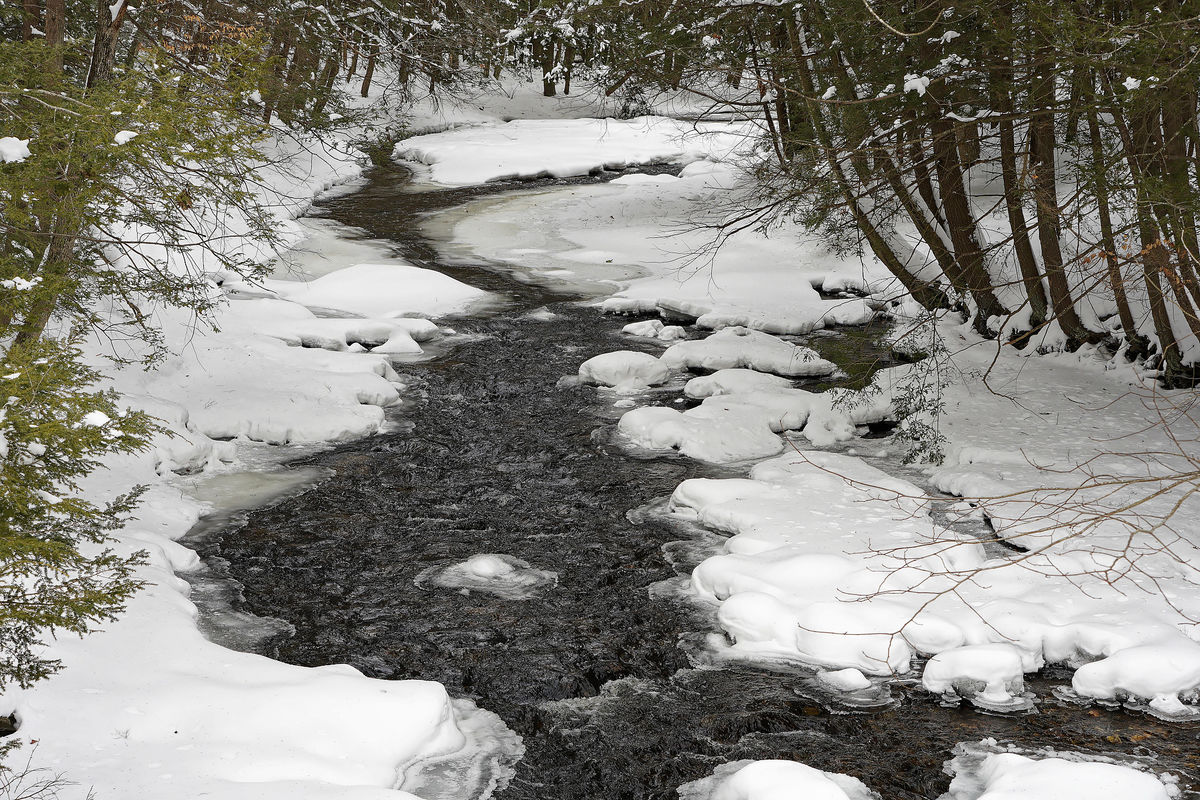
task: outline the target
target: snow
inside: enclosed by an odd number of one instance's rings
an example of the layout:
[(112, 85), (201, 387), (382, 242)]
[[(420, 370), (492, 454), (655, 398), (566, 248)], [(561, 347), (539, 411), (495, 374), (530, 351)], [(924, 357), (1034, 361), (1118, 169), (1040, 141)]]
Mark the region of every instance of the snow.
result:
[(710, 157), (718, 160), (729, 157), (749, 144), (755, 129), (751, 124), (693, 123), (661, 117), (642, 117), (630, 119), (515, 120), (506, 124), (456, 128), (442, 132), (416, 136), (399, 142), (392, 153), (395, 158), (427, 165), (431, 181), (444, 185), (471, 185), (499, 179), (548, 175), (556, 177), (583, 176), (597, 169), (658, 162), (687, 162)]
[(686, 338), (686, 330), (680, 326), (674, 325), (666, 325), (658, 319), (627, 324), (622, 328), (622, 332), (628, 335), (665, 341), (671, 341)]
[(1178, 790), (1171, 781), (1166, 783), (1152, 774), (1098, 757), (1089, 758), (1075, 753), (1034, 753), (1006, 752), (991, 739), (978, 744), (959, 745), (955, 750), (956, 757), (948, 764), (948, 771), (954, 776), (949, 791), (941, 800), (1019, 800), (1023, 798), (1053, 798), (1057, 800), (1090, 800), (1099, 796), (1113, 800), (1167, 800), (1178, 797)]
[[(1034, 550), (1032, 556), (988, 558), (977, 544), (933, 523), (914, 484), (889, 496), (861, 496), (867, 486), (887, 486), (888, 475), (847, 454), (838, 464), (820, 463), (805, 487), (752, 471), (750, 480), (682, 485), (673, 497), (674, 510), (730, 534), (726, 553), (693, 573), (694, 592), (718, 605), (718, 619), (736, 642), (725, 650), (757, 659), (767, 656), (877, 674), (907, 673), (913, 656), (940, 656), (933, 667), (965, 686), (991, 670), (1012, 679), (992, 684), (1018, 687), (1010, 649), (948, 651), (998, 644), (1018, 649), (1022, 673), (1040, 660), (1077, 667), (1073, 690), (1088, 698), (1135, 697), (1162, 716), (1185, 716), (1199, 687), (1191, 667), (1199, 596), (1195, 532), (1185, 525), (1172, 540), (1130, 539), (1128, 524), (1103, 521), (1079, 533), (1091, 508), (1118, 508), (1136, 489), (1105, 496), (1103, 486), (1082, 493), (1075, 485), (1093, 475), (1140, 474), (1148, 469), (1122, 453), (1163, 453), (1158, 468), (1189, 469), (1153, 422), (1160, 413), (1177, 414), (1170, 401), (1140, 393), (1142, 377), (1105, 363), (1090, 351), (1062, 357), (997, 354), (961, 328), (943, 325), (953, 357), (944, 369), (952, 384), (933, 388), (928, 402), (945, 404), (938, 431), (946, 437), (944, 463), (920, 474), (930, 488), (966, 497), (957, 512), (987, 519), (1001, 537)], [(717, 250), (696, 226), (720, 221), (740, 206), (746, 181), (737, 164), (696, 161), (676, 179), (658, 178), (489, 198), (431, 220), (430, 230), (462, 253), (496, 259), (576, 290), (591, 291), (603, 309), (615, 313), (661, 313), (664, 324), (683, 319), (733, 338), (732, 326), (779, 335), (870, 320), (893, 288), (870, 257), (859, 262), (834, 256), (786, 224), (771, 233), (748, 229), (725, 238)], [(628, 444), (726, 464), (776, 456), (787, 446), (777, 432), (801, 430), (794, 446), (831, 447), (857, 436), (863, 424), (889, 419), (891, 397), (918, 388), (923, 378), (906, 367), (881, 372), (878, 395), (859, 401), (807, 393), (787, 383), (790, 343), (779, 339), (750, 356), (705, 353), (723, 338), (679, 342), (660, 357), (670, 368), (719, 370), (690, 382), (685, 393), (706, 402), (687, 412), (664, 406), (636, 407), (621, 418), (618, 433)], [(817, 555), (843, 558), (844, 579), (804, 585), (787, 577), (806, 574)], [(937, 596), (972, 569), (985, 569), (954, 598)], [(634, 323), (624, 332), (646, 338), (660, 330), (656, 324)], [(1181, 495), (1169, 493), (1143, 507), (1162, 513)], [(816, 291), (862, 291), (863, 298), (824, 299)], [(927, 78), (910, 75), (904, 91), (924, 91)], [(872, 446), (865, 455), (888, 463), (887, 446)], [(996, 663), (970, 664), (970, 653), (991, 653)], [(1146, 571), (1124, 569), (1128, 551)], [(722, 596), (713, 589), (723, 581), (737, 590)], [(854, 478), (844, 492), (840, 475)], [(989, 371), (986, 388), (975, 377)]]
[(436, 271), (399, 263), (355, 264), (306, 282), (269, 281), (266, 285), (279, 295), (293, 302), (312, 308), (328, 309), (371, 317), (392, 317), (415, 313), (438, 316), (464, 312), (487, 297), (487, 293)]
[(871, 791), (860, 781), (850, 776), (818, 770), (799, 762), (782, 760), (736, 761), (719, 767), (712, 776), (678, 787), (680, 800), (878, 800), (879, 795)]
[(689, 397), (698, 399), (718, 395), (776, 391), (793, 388), (793, 382), (787, 378), (743, 368), (725, 368), (708, 375), (693, 378), (684, 386), (684, 393)]
[(664, 352), (660, 359), (673, 368), (718, 370), (733, 368), (745, 368), (792, 377), (831, 375), (837, 368), (833, 363), (820, 358), (814, 350), (787, 342), (772, 335), (741, 327), (731, 327), (717, 332), (701, 340), (693, 340), (677, 343)]
[(1003, 643), (957, 647), (943, 651), (932, 657), (922, 671), (922, 684), (929, 692), (956, 697), (966, 697), (982, 707), (999, 710), (1021, 705), (1017, 698), (1024, 693), (1023, 672), (1036, 670), (1041, 664), (1029, 663), (1032, 659), (1015, 646)]
[(20, 139), (9, 136), (4, 137), (0, 137), (0, 161), (7, 163), (19, 163), (30, 157), (31, 153), (29, 149), (29, 139)]
[(676, 449), (685, 455), (711, 463), (729, 463), (776, 454), (783, 450), (785, 444), (755, 410), (728, 408), (698, 408), (683, 412), (664, 406), (650, 406), (631, 410), (623, 415), (618, 424), (618, 431), (625, 440), (636, 446), (653, 450)]
[(713, 329), (738, 325), (774, 333), (802, 334), (830, 324), (863, 324), (875, 317), (874, 301), (861, 298), (823, 299), (817, 290), (857, 289), (888, 294), (892, 282), (883, 266), (868, 256), (859, 262), (832, 254), (819, 240), (789, 223), (767, 233), (753, 227), (720, 236), (714, 227), (740, 214), (753, 199), (746, 195), (747, 177), (736, 161), (728, 162), (696, 161), (684, 168), (679, 178), (622, 179), (606, 184), (503, 195), (480, 199), (434, 216), (427, 222), (426, 231), (444, 243), (449, 254), (498, 261), (557, 286), (594, 294), (603, 309), (615, 313), (656, 313), (695, 320), (698, 327)]
[(130, 141), (138, 136), (138, 132), (129, 130), (123, 130), (114, 135), (114, 145), (121, 146), (126, 144)]
[(852, 668), (847, 668), (842, 670), (822, 671), (818, 673), (818, 680), (823, 684), (842, 691), (854, 691), (869, 688), (873, 683), (859, 670)]
[(603, 354), (592, 358), (580, 365), (578, 374), (585, 382), (612, 387), (624, 392), (636, 392), (665, 382), (670, 376), (671, 369), (656, 357), (643, 352), (622, 350)]

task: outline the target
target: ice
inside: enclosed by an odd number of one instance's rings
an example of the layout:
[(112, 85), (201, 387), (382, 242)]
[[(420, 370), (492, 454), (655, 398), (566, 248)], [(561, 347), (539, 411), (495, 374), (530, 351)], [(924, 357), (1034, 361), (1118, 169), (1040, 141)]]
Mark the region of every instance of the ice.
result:
[(851, 776), (818, 770), (799, 762), (782, 760), (734, 761), (717, 767), (712, 776), (680, 786), (678, 790), (680, 800), (879, 800), (879, 795)]
[(584, 362), (579, 368), (578, 374), (585, 382), (613, 387), (621, 391), (635, 392), (656, 385), (664, 383), (670, 376), (671, 369), (658, 358), (643, 352), (623, 350), (598, 355)]
[(500, 717), (465, 700), (453, 700), (452, 704), (458, 726), (465, 740), (464, 746), (443, 756), (419, 759), (404, 771), (400, 788), (425, 800), (488, 800), (507, 786), (515, 774), (515, 765), (525, 753), (521, 738), (506, 727)]
[(668, 348), (661, 357), (663, 362), (674, 368), (718, 370), (732, 368), (746, 368), (790, 377), (830, 375), (837, 370), (836, 365), (819, 357), (816, 352), (808, 348), (792, 344), (772, 335), (742, 327), (730, 327), (717, 332), (704, 339), (681, 342)]
[(540, 591), (557, 585), (557, 573), (532, 567), (527, 561), (505, 554), (477, 554), (462, 562), (442, 567), (432, 567), (421, 572), (414, 581), (424, 589), (432, 586), (469, 592), (478, 591), (511, 600), (527, 599), (536, 596)]

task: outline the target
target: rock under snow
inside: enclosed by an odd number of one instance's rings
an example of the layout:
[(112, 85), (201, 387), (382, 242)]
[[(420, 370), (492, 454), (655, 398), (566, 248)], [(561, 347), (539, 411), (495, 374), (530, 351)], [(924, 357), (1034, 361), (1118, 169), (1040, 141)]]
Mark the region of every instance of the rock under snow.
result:
[(1118, 764), (1059, 757), (1034, 758), (1014, 752), (979, 753), (994, 748), (994, 743), (986, 740), (983, 745), (959, 745), (956, 749), (956, 756), (949, 764), (949, 770), (954, 776), (945, 800), (1017, 800), (1021, 798), (1063, 800), (1167, 800), (1178, 795), (1178, 790), (1165, 784), (1152, 774)]
[(925, 666), (921, 682), (926, 690), (949, 697), (964, 697), (983, 707), (994, 710), (1003, 710), (1027, 705), (1020, 698), (1024, 691), (1023, 674), (1041, 667), (1040, 660), (1025, 656), (1020, 649), (1010, 644), (994, 643), (959, 647), (944, 651), (932, 657)]
[(578, 375), (586, 382), (606, 386), (614, 387), (620, 390), (635, 391), (666, 382), (670, 375), (670, 368), (659, 359), (647, 353), (623, 350), (598, 355), (584, 362), (579, 368)]
[(464, 591), (478, 591), (513, 600), (532, 598), (539, 590), (555, 586), (557, 582), (557, 573), (534, 568), (527, 561), (505, 554), (476, 554), (464, 561), (447, 566), (427, 569), (417, 576), (416, 583), (423, 587), (433, 586)]
[(736, 761), (718, 767), (712, 776), (680, 786), (678, 790), (680, 800), (878, 800), (879, 796), (857, 779), (847, 775), (822, 771), (798, 762), (782, 760)]
[(772, 335), (741, 327), (730, 327), (717, 332), (704, 339), (681, 342), (669, 348), (660, 358), (672, 368), (684, 368), (717, 370), (731, 368), (746, 368), (792, 377), (829, 375), (836, 371), (836, 365), (819, 357), (817, 353), (809, 348), (795, 345)]

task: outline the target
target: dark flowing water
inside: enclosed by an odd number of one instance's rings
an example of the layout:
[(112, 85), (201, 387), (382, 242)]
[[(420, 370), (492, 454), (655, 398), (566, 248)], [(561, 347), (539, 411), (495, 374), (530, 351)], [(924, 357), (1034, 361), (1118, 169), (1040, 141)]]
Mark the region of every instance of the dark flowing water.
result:
[[(379, 170), (361, 191), (326, 202), (321, 213), (395, 243), (404, 256), (510, 298), (511, 308), (494, 316), (454, 321), (456, 329), (477, 335), (436, 361), (405, 367), (411, 401), (395, 413), (406, 423), (399, 431), (335, 448), (302, 461), (335, 474), (319, 485), (205, 536), (200, 549), (244, 586), (244, 610), (288, 621), (295, 631), (270, 640), (271, 655), (302, 666), (346, 662), (377, 678), (428, 678), (498, 714), (525, 740), (526, 754), (503, 798), (673, 798), (679, 784), (709, 775), (722, 762), (750, 758), (786, 758), (858, 777), (887, 799), (937, 798), (950, 783), (942, 768), (956, 743), (991, 737), (1029, 747), (1051, 746), (1137, 760), (1180, 775), (1195, 791), (1200, 726), (1164, 724), (1144, 714), (1060, 704), (1050, 693), (1070, 675), (1049, 670), (1029, 681), (1041, 700), (1037, 714), (1009, 718), (950, 707), (904, 681), (892, 685), (890, 700), (870, 709), (846, 707), (814, 682), (811, 671), (692, 667), (687, 643), (711, 624), (699, 611), (650, 589), (687, 573), (704, 547), (671, 544), (704, 537), (650, 514), (628, 513), (663, 499), (685, 478), (720, 472), (678, 457), (634, 459), (607, 442), (619, 410), (592, 388), (558, 384), (591, 355), (636, 345), (615, 335), (621, 322), (485, 265), (444, 267), (418, 229), (417, 214), (475, 197), (478, 191), (411, 193), (394, 170)], [(418, 574), (483, 553), (506, 553), (558, 574), (558, 585), (521, 600), (416, 585)], [(522, 317), (525, 311), (548, 304), (557, 317), (547, 322)], [(859, 334), (866, 361), (878, 356)]]

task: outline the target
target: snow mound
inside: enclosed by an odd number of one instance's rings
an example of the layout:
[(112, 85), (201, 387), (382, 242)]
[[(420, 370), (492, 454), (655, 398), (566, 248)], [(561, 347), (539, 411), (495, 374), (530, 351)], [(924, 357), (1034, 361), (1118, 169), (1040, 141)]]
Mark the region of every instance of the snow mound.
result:
[(792, 381), (783, 377), (741, 368), (720, 369), (711, 375), (700, 376), (689, 380), (684, 389), (685, 395), (695, 399), (700, 399), (716, 395), (774, 391), (793, 388)]
[(852, 668), (847, 668), (842, 670), (828, 671), (822, 671), (818, 673), (818, 680), (823, 684), (842, 691), (855, 691), (868, 688), (872, 685), (870, 680), (859, 670)]
[(1080, 666), (1072, 678), (1072, 689), (1081, 696), (1105, 699), (1115, 699), (1131, 696), (1150, 700), (1150, 708), (1160, 716), (1184, 718), (1200, 718), (1200, 709), (1183, 705), (1179, 698), (1184, 695), (1195, 699), (1200, 690), (1200, 644), (1180, 636), (1167, 641), (1130, 647), (1120, 650), (1105, 658)]
[(675, 449), (687, 456), (711, 463), (728, 463), (775, 455), (783, 450), (785, 444), (757, 410), (729, 408), (698, 408), (683, 412), (663, 406), (652, 406), (633, 409), (622, 416), (618, 424), (618, 431), (625, 440), (636, 446), (653, 450)]
[(836, 365), (819, 357), (816, 352), (808, 348), (792, 344), (772, 335), (742, 327), (730, 327), (717, 332), (704, 339), (681, 342), (670, 347), (661, 357), (662, 361), (673, 368), (682, 368), (716, 370), (731, 368), (745, 368), (792, 377), (829, 375), (836, 371)]
[(1102, 797), (1106, 800), (1170, 800), (1180, 795), (1175, 783), (1165, 783), (1154, 775), (1098, 757), (1089, 757), (1074, 753), (1034, 754), (1036, 758), (1016, 752), (1006, 752), (993, 740), (985, 740), (979, 744), (960, 744), (955, 749), (955, 757), (947, 765), (947, 771), (954, 776), (948, 792), (940, 800), (1018, 800), (1022, 799), (1087, 800)]
[(1024, 691), (1023, 674), (1041, 667), (1040, 658), (1035, 660), (1011, 644), (996, 643), (958, 647), (944, 651), (932, 657), (925, 666), (922, 676), (922, 683), (925, 689), (954, 701), (963, 696), (976, 705), (994, 711), (1018, 710), (1028, 707), (1028, 701), (1022, 697)]
[[(699, 406), (683, 412), (663, 407), (646, 407), (632, 410), (622, 417), (617, 429), (633, 444), (648, 449), (676, 449), (688, 456), (713, 463), (725, 463), (778, 454), (785, 445), (775, 434), (797, 429), (815, 446), (826, 446), (853, 438), (861, 425), (883, 421), (892, 417), (891, 403), (882, 395), (865, 396), (853, 402), (844, 392), (832, 391), (819, 394), (745, 379), (740, 376), (730, 382), (738, 389), (756, 383), (765, 388), (707, 396)], [(725, 377), (705, 383), (689, 382), (691, 397), (697, 392), (717, 392), (726, 385), (730, 371), (722, 371)]]
[(427, 165), (432, 181), (445, 185), (471, 185), (504, 178), (525, 178), (547, 175), (557, 177), (582, 176), (603, 168), (617, 168), (639, 164), (669, 162), (689, 162), (704, 158), (724, 159), (751, 145), (752, 123), (698, 123), (649, 116), (626, 120), (607, 119), (517, 120), (501, 125), (465, 127), (408, 138), (396, 144), (392, 157)]
[(360, 264), (344, 268), (307, 282), (266, 281), (266, 286), (285, 299), (308, 307), (337, 310), (370, 317), (394, 317), (412, 314), (438, 316), (465, 311), (486, 299), (489, 294), (436, 271), (403, 264)]
[(19, 163), (30, 157), (31, 153), (28, 146), (30, 139), (19, 139), (15, 137), (7, 136), (5, 137), (0, 137), (0, 161), (7, 163)]
[(437, 325), (425, 319), (409, 318), (377, 319), (318, 317), (303, 305), (287, 301), (267, 299), (241, 301), (248, 315), (256, 317), (256, 332), (281, 340), (289, 345), (340, 351), (356, 346), (378, 353), (399, 354), (423, 352), (420, 343), (431, 341), (441, 335)]
[(598, 355), (584, 362), (579, 368), (578, 373), (581, 379), (589, 383), (613, 387), (623, 391), (637, 391), (663, 383), (670, 377), (670, 370), (668, 366), (650, 354), (634, 351), (623, 350)]
[(712, 776), (678, 787), (679, 800), (878, 800), (879, 795), (869, 789), (858, 779), (842, 774), (821, 771), (798, 762), (782, 760), (763, 760), (731, 762), (718, 767)]
[(468, 592), (478, 591), (513, 600), (527, 599), (536, 595), (538, 591), (557, 585), (558, 573), (534, 568), (527, 561), (505, 554), (476, 554), (464, 561), (444, 567), (435, 567), (425, 570), (416, 577), (415, 582), (423, 588), (434, 586)]
[(675, 325), (666, 325), (658, 319), (627, 324), (622, 328), (622, 332), (628, 335), (667, 341), (671, 341), (686, 338), (686, 331), (682, 327)]

